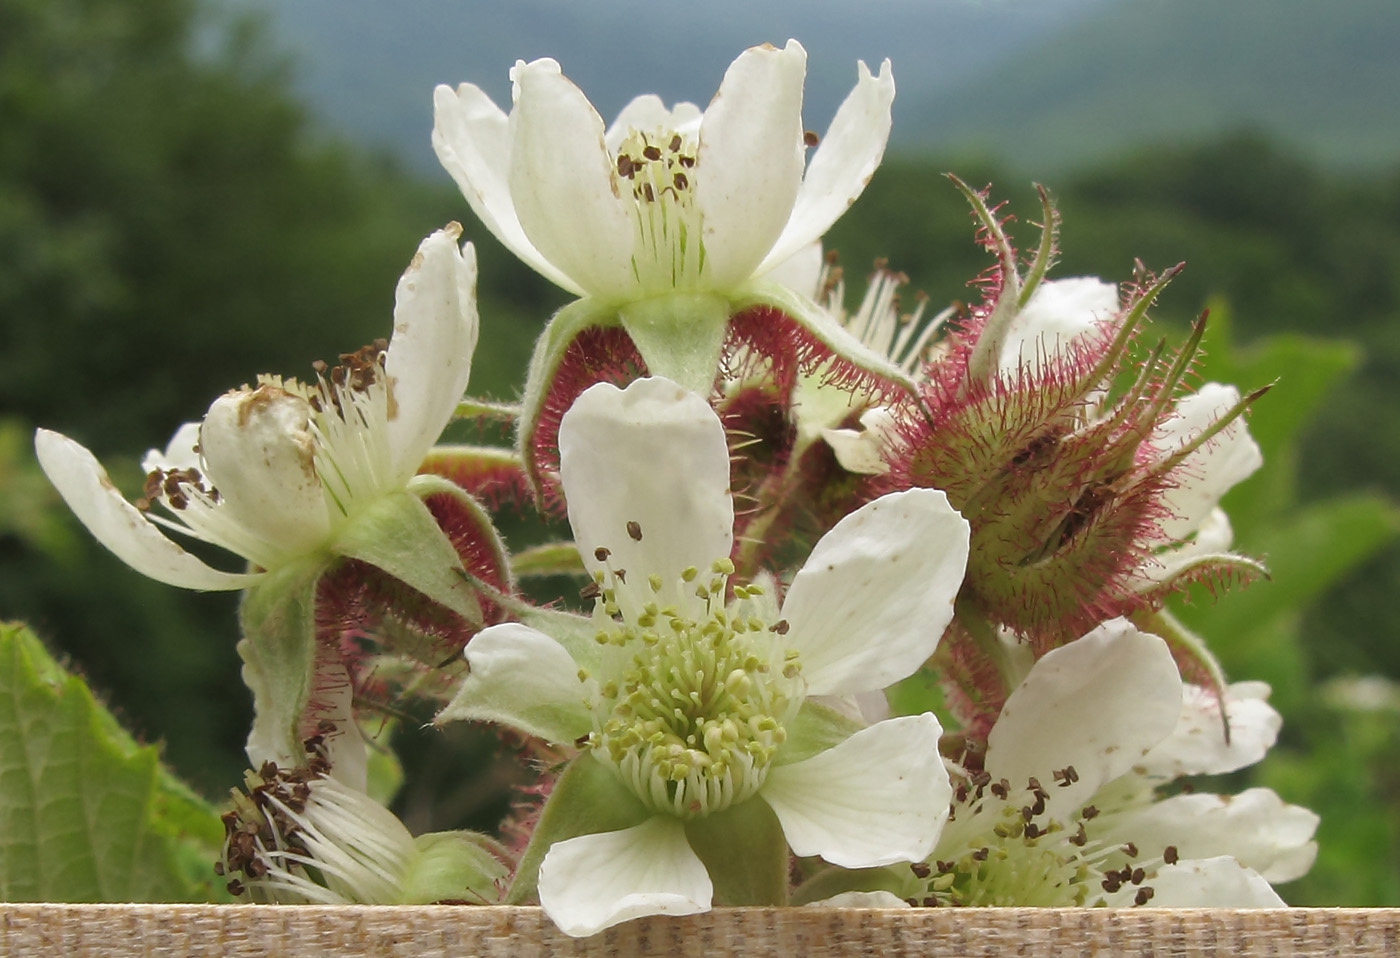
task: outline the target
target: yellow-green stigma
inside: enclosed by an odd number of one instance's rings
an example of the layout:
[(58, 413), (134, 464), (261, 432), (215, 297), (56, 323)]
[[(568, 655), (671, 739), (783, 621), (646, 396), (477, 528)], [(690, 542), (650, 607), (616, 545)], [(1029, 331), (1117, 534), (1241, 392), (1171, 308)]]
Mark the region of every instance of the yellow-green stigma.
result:
[[(783, 726), (800, 700), (798, 670), (775, 632), (753, 616), (733, 614), (724, 604), (730, 562), (717, 560), (707, 580), (690, 569), (681, 578), (696, 600), (682, 610), (648, 601), (629, 621), (618, 621), (617, 585), (626, 572), (614, 570), (609, 587), (600, 583), (596, 601), (609, 620), (595, 638), (605, 649), (605, 665), (598, 676), (598, 692), (593, 702), (594, 730), (587, 743), (597, 757), (613, 766), (649, 808), (683, 818), (701, 817), (747, 799), (761, 787), (776, 753), (787, 737)], [(649, 576), (644, 584), (654, 596), (662, 590), (659, 577)], [(757, 593), (756, 586), (742, 590), (744, 598)]]

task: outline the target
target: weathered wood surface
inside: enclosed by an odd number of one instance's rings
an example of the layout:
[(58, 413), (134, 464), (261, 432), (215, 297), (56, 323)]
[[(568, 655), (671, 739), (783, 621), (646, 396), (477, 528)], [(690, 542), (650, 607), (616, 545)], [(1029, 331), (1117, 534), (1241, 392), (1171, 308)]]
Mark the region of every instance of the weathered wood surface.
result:
[(131, 958), (135, 956), (208, 956), (212, 958), (325, 955), (348, 958), (438, 958), (536, 955), (693, 958), (733, 955), (809, 958), (935, 956), (1150, 956), (1394, 956), (1400, 953), (1400, 909), (1158, 910), (963, 909), (959, 910), (724, 909), (686, 918), (649, 918), (614, 928), (586, 940), (571, 939), (558, 932), (538, 908), (147, 905), (16, 905), (0, 905), (0, 955), (4, 958)]

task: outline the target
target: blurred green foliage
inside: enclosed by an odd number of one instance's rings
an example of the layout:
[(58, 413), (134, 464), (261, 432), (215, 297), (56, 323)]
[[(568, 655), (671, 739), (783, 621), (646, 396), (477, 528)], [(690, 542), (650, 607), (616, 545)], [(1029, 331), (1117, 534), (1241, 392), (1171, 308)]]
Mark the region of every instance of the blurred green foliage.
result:
[[(9, 360), (0, 390), (0, 616), (23, 619), (74, 660), (141, 739), (163, 742), (165, 759), (205, 794), (216, 796), (241, 779), (249, 699), (238, 678), (233, 596), (188, 594), (141, 578), (95, 545), (62, 508), (33, 463), (28, 440), (36, 424), (61, 430), (94, 448), (129, 492), (141, 482), (135, 460), (225, 390), (268, 370), (290, 375), (388, 333), (394, 284), (422, 235), (469, 212), (444, 175), (430, 185), (324, 136), (288, 95), (284, 71), (254, 27), (203, 21), (194, 0), (0, 0), (0, 309)], [(1270, 462), (1228, 502), (1242, 550), (1268, 555), (1277, 579), (1218, 599), (1198, 595), (1184, 614), (1212, 640), (1232, 678), (1268, 678), (1288, 724), (1260, 779), (1324, 815), (1319, 872), (1284, 893), (1295, 903), (1400, 904), (1394, 861), (1400, 822), (1400, 739), (1396, 710), (1344, 708), (1317, 693), (1318, 682), (1354, 672), (1400, 676), (1400, 610), (1386, 600), (1400, 582), (1394, 498), (1400, 486), (1400, 170), (1373, 179), (1333, 179), (1248, 136), (1200, 146), (1157, 149), (1053, 183), (1065, 219), (1059, 277), (1089, 273), (1123, 281), (1138, 256), (1154, 270), (1189, 261), (1157, 311), (1166, 329), (1178, 328), (1210, 302), (1229, 303), (1231, 316), (1211, 330), (1204, 376), (1252, 387), (1279, 380), (1251, 420)], [(892, 157), (830, 238), (850, 272), (883, 255), (939, 302), (975, 294), (964, 285), (990, 262), (972, 243), (966, 204), (937, 171), (951, 168), (1027, 217), (1039, 211), (1030, 184), (1010, 181), (992, 162), (968, 156), (940, 161)], [(480, 251), (482, 334), (472, 391), (511, 399), (541, 324), (565, 298), (468, 223)], [(509, 774), (461, 775), (488, 745), (405, 734), (410, 777), (426, 767), (433, 781), (400, 806), (413, 828), (449, 828), (495, 807)], [(1034, 234), (1024, 222), (1013, 226), (1026, 246)]]

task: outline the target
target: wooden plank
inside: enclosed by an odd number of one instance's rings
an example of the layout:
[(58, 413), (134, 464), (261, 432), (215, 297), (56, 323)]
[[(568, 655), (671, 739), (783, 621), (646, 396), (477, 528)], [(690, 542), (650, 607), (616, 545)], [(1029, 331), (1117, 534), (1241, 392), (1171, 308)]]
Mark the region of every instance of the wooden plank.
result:
[(436, 958), (530, 956), (711, 958), (715, 956), (907, 958), (1006, 958), (1010, 956), (1222, 956), (1397, 956), (1400, 909), (1169, 910), (1165, 909), (917, 909), (901, 910), (721, 908), (699, 917), (642, 919), (579, 941), (560, 934), (538, 908), (444, 906), (382, 907), (0, 904), (0, 955), (4, 958), (147, 958), (169, 956), (221, 958), (327, 955), (348, 958)]

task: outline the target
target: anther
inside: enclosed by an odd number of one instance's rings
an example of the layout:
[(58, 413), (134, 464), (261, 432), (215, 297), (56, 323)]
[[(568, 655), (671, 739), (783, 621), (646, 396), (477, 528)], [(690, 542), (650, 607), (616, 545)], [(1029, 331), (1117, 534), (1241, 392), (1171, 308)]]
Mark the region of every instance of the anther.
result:
[(642, 541), (642, 531), (639, 523), (633, 519), (626, 522), (626, 530), (629, 537), (636, 541)]

